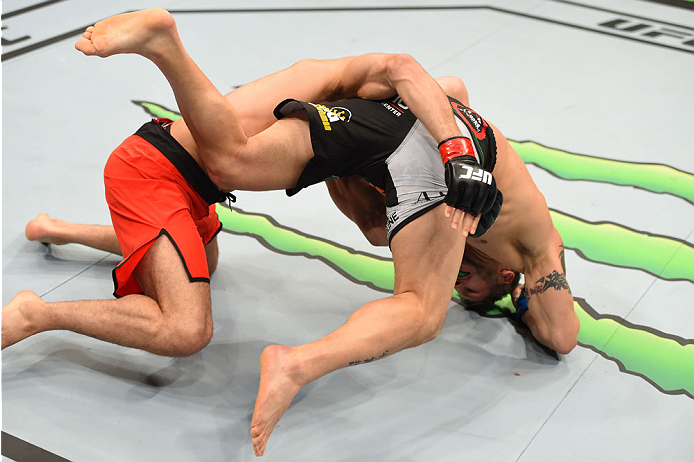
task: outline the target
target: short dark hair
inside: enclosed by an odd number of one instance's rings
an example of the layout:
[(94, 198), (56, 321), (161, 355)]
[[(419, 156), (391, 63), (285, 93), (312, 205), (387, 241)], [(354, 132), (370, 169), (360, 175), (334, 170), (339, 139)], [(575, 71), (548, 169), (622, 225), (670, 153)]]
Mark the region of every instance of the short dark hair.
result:
[(509, 284), (501, 282), (494, 285), (489, 296), (480, 302), (485, 303), (493, 304), (500, 300), (507, 295), (511, 294), (518, 285), (520, 280), (521, 273), (514, 271), (514, 278)]
[(493, 286), (489, 295), (485, 299), (475, 302), (471, 302), (462, 297), (466, 308), (471, 308), (475, 310), (479, 308), (492, 307), (498, 301), (507, 295), (511, 294), (518, 285), (520, 281), (521, 273), (514, 271), (514, 279), (509, 283), (499, 282)]

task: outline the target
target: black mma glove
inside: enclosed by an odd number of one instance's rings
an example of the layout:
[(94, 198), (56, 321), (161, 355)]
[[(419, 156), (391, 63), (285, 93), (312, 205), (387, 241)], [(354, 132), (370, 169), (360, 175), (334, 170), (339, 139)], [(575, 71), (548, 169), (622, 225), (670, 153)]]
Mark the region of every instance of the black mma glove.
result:
[(487, 212), (483, 212), (481, 216), (475, 233), (470, 235), (472, 238), (477, 238), (483, 235), (494, 224), (500, 213), (503, 203), (503, 196), (502, 192), (497, 190), (496, 198), (491, 208)]
[[(445, 180), (448, 190), (445, 200), (446, 204), (477, 216), (481, 213), (485, 214), (491, 210), (496, 201), (497, 189), (493, 174), (481, 168), (474, 155), (474, 151), (471, 139), (460, 136), (441, 141), (438, 148), (445, 168)], [(493, 218), (492, 223), (496, 219), (497, 213)]]

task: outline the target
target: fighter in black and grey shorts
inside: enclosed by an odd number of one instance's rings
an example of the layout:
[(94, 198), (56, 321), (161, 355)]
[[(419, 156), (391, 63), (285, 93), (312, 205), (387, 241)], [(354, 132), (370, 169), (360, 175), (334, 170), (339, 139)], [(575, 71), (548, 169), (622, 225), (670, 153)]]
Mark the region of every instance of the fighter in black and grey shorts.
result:
[[(304, 102), (288, 99), (279, 104), (274, 111), (278, 119), (301, 109), (307, 111), (314, 156), (303, 171), (295, 187), (287, 190), (287, 195), (291, 196), (308, 186), (333, 178), (360, 176), (385, 194), (387, 224), (386, 229), (389, 241), (405, 225), (443, 202), (447, 189), (444, 178), (444, 169), (435, 139), (398, 96), (387, 100), (377, 101), (354, 99), (318, 104)], [(449, 97), (461, 134), (472, 140), (478, 162), (486, 170), (492, 173), (496, 160), (496, 144), (492, 129), (479, 115), (456, 100)]]

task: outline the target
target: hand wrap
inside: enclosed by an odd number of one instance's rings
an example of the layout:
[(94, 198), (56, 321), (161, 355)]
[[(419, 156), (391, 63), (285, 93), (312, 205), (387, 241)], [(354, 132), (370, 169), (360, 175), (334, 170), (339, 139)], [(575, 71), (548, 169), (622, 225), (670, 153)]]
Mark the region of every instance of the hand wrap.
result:
[(528, 308), (527, 304), (528, 300), (526, 291), (524, 287), (521, 291), (520, 295), (516, 303), (516, 308), (515, 319), (522, 324), (528, 326), (523, 319), (523, 315), (527, 312)]
[[(497, 189), (493, 175), (481, 167), (474, 156), (474, 150), (470, 139), (461, 136), (447, 139), (439, 144), (439, 152), (444, 163), (445, 179), (448, 190), (445, 200), (446, 204), (470, 213), (475, 216), (488, 213), (496, 203)], [(499, 213), (495, 214), (491, 223), (495, 220)]]

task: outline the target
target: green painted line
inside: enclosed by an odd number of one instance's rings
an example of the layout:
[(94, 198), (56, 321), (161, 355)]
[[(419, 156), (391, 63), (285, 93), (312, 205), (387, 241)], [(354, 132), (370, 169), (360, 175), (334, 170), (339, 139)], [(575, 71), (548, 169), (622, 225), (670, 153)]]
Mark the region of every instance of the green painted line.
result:
[(354, 250), (336, 243), (309, 236), (295, 230), (281, 226), (270, 217), (264, 215), (244, 212), (238, 209), (232, 211), (222, 206), (217, 206), (217, 212), (225, 230), (235, 234), (248, 235), (255, 238), (277, 252), (290, 255), (298, 255), (321, 260), (355, 282), (385, 292), (392, 292), (394, 285), (394, 270), (392, 260), (379, 258), (372, 255)]
[(579, 343), (592, 349), (606, 358), (615, 362), (623, 372), (639, 376), (650, 382), (666, 394), (684, 394), (694, 399), (694, 342), (670, 335), (648, 328), (634, 325), (620, 318), (608, 316), (600, 316), (583, 299), (575, 302), (575, 309), (581, 325), (578, 339)]
[(556, 228), (562, 237), (565, 247), (577, 250), (586, 260), (627, 268), (640, 269), (665, 280), (688, 280), (694, 282), (694, 246), (686, 242), (662, 236), (656, 236), (643, 232), (632, 230), (614, 223), (591, 223), (551, 209), (550, 214)]
[(175, 121), (182, 117), (178, 112), (168, 109), (158, 104), (144, 101), (139, 101), (133, 100), (132, 102), (137, 105), (141, 106), (145, 111), (151, 115), (156, 118), (166, 118)]
[(509, 141), (512, 146), (526, 164), (533, 164), (563, 179), (570, 180), (583, 180), (635, 187), (656, 193), (665, 193), (680, 197), (694, 204), (694, 175), (662, 164), (646, 164), (612, 160), (572, 153), (546, 147), (531, 141), (521, 142)]
[[(664, 393), (673, 394), (684, 394), (694, 398), (694, 342), (674, 337), (652, 329), (637, 327), (617, 317), (600, 317), (586, 301), (578, 299), (573, 304), (581, 325), (577, 340), (581, 345), (590, 348), (617, 364), (623, 372), (642, 377)], [(217, 211), (225, 229), (231, 233), (251, 236), (276, 252), (321, 260), (354, 282), (369, 286), (380, 291), (392, 292), (394, 275), (392, 261), (362, 252), (358, 252), (330, 241), (305, 234), (280, 225), (268, 216), (236, 210), (232, 211), (219, 205)], [(488, 316), (510, 315), (515, 310), (508, 295), (493, 308), (482, 314)]]

